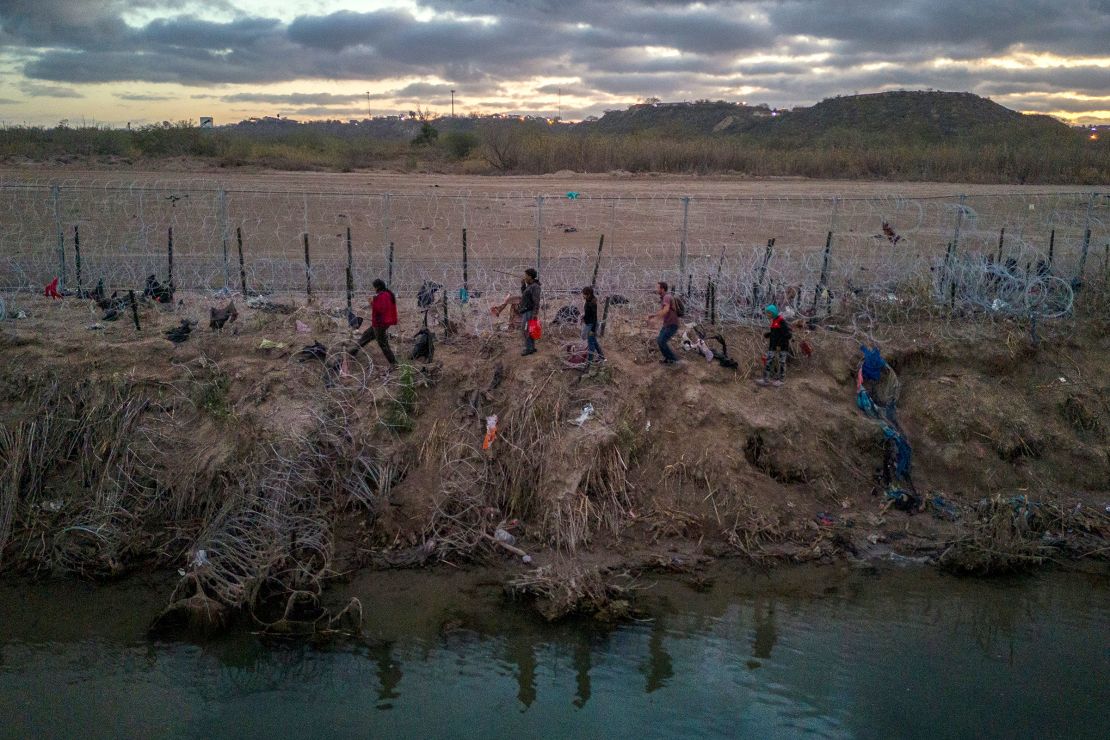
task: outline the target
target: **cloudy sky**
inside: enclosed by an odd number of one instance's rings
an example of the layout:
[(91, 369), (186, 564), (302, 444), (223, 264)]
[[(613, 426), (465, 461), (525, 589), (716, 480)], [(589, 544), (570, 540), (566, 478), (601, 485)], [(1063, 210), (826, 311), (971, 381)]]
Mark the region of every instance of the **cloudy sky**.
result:
[(758, 0), (753, 2), (660, 0), (209, 0), (0, 0), (0, 122), (55, 123), (62, 119), (112, 124), (216, 117), (218, 124), (257, 115), (344, 119), (424, 108), (447, 114), (451, 88), (456, 90), (456, 112), (532, 112), (575, 119), (654, 96), (667, 100), (724, 99), (791, 107), (839, 94), (925, 88), (976, 92), (1014, 109), (1051, 114), (1075, 122), (1110, 122), (1110, 0)]

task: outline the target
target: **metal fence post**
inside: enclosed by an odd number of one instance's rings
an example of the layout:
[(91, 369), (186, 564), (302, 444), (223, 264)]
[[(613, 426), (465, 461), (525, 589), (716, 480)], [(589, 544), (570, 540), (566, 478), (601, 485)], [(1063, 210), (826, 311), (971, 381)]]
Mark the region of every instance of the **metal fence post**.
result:
[(957, 277), (958, 271), (956, 265), (956, 258), (962, 223), (965, 210), (966, 195), (962, 193), (959, 197), (959, 202), (954, 231), (953, 238), (948, 251), (950, 258), (948, 266), (949, 270), (948, 279), (949, 277), (950, 309), (954, 310), (955, 298), (957, 287)]
[(686, 275), (688, 266), (688, 214), (691, 197), (687, 196), (682, 198), (683, 206), (683, 219), (680, 243), (679, 265), (680, 275)]
[(391, 290), (393, 289), (393, 244), (390, 237), (390, 214), (391, 198), (389, 193), (385, 193), (382, 197), (383, 248), (386, 253), (385, 255), (387, 262), (388, 284)]
[(1091, 211), (1097, 194), (1093, 192), (1089, 195), (1085, 218), (1083, 243), (1081, 255), (1076, 277), (1077, 281), (1082, 281), (1084, 274), (1089, 251), (1091, 232), (1090, 223), (1091, 215)]
[(544, 196), (537, 196), (536, 201), (536, 263), (535, 268), (539, 273), (541, 264), (542, 252), (542, 230), (543, 224), (542, 213)]
[(66, 267), (64, 243), (64, 232), (61, 220), (60, 207), (60, 187), (56, 184), (51, 187), (53, 210), (53, 217), (57, 239), (59, 268), (59, 291), (63, 291), (66, 281)]
[(227, 194), (225, 190), (221, 189), (218, 193), (218, 214), (223, 254), (224, 274), (224, 288), (225, 292), (230, 292), (230, 266), (228, 246), (229, 233), (228, 232), (228, 219)]
[(962, 194), (959, 197), (959, 203), (953, 238), (952, 242), (953, 256), (958, 249), (958, 247), (962, 222), (965, 210), (966, 195)]

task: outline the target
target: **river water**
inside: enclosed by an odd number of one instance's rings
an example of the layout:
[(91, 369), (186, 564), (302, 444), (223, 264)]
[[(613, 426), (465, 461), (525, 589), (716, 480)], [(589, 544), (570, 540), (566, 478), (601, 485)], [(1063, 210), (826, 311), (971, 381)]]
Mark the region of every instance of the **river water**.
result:
[(800, 569), (741, 576), (719, 567), (706, 591), (673, 580), (645, 578), (639, 600), (648, 617), (610, 629), (586, 620), (547, 625), (521, 605), (507, 603), (491, 574), (406, 572), (368, 574), (343, 587), (364, 602), (366, 634), (361, 641), (325, 647), (265, 642), (244, 631), (202, 643), (147, 640), (145, 629), (167, 594), (137, 578), (114, 585), (0, 583), (0, 737), (552, 737), (1006, 737), (1110, 737), (1110, 580), (1106, 575), (1046, 574), (999, 580), (961, 580), (914, 568), (871, 574), (830, 569)]

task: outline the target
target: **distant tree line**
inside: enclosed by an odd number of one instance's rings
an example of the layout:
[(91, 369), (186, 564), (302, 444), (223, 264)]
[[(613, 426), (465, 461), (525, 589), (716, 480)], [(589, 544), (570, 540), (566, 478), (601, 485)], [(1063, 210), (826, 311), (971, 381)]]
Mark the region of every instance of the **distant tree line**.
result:
[(739, 173), (752, 176), (790, 176), (1038, 184), (1101, 184), (1110, 181), (1110, 136), (1096, 142), (1066, 129), (995, 125), (966, 135), (934, 136), (902, 130), (864, 130), (859, 127), (836, 125), (820, 130), (787, 130), (772, 137), (752, 131), (722, 134), (683, 131), (672, 126), (624, 133), (607, 133), (590, 126), (550, 125), (541, 120), (471, 120), (465, 128), (454, 126), (449, 118), (422, 122), (416, 134), (407, 140), (352, 133), (336, 134), (323, 127), (293, 124), (260, 136), (238, 126), (203, 130), (186, 122), (144, 126), (129, 130), (97, 127), (15, 127), (0, 129), (0, 158), (9, 162), (112, 158), (125, 163), (181, 157), (201, 158), (223, 167), (251, 166), (287, 170), (349, 170), (379, 168), (407, 171), (455, 172), (473, 174), (539, 174), (565, 170), (585, 172)]

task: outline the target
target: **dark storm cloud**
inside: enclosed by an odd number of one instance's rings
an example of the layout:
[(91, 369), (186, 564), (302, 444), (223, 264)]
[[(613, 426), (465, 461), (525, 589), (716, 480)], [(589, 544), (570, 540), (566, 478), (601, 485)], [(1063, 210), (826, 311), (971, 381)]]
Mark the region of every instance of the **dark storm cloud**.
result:
[(770, 23), (782, 33), (832, 38), (851, 48), (874, 50), (904, 49), (916, 45), (949, 50), (956, 54), (1001, 52), (1016, 44), (1052, 49), (1059, 52), (1105, 54), (1110, 36), (1110, 4), (1101, 0), (918, 0), (911, 2), (872, 2), (868, 0), (785, 0), (766, 5)]
[(320, 106), (310, 106), (288, 111), (289, 115), (294, 118), (302, 117), (340, 119), (364, 119), (369, 111), (364, 107), (342, 107)]
[(153, 21), (135, 35), (136, 42), (142, 46), (159, 46), (214, 50), (255, 47), (262, 43), (281, 39), (285, 33), (279, 21), (273, 19), (246, 17), (223, 23), (199, 20), (190, 18)]
[[(741, 86), (764, 90), (760, 99), (775, 104), (811, 103), (829, 95), (903, 87), (970, 90), (987, 94), (1058, 93), (1070, 91), (1096, 96), (1110, 88), (1110, 69), (1092, 64), (1074, 67), (1009, 69), (961, 64), (936, 67), (928, 63), (939, 57), (964, 61), (1016, 51), (1106, 56), (1110, 53), (1110, 0), (906, 0), (881, 3), (858, 0), (705, 0), (699, 3), (665, 0), (416, 0), (424, 8), (440, 12), (428, 20), (401, 8), (300, 15), (289, 22), (235, 12), (233, 0), (196, 0), (191, 4), (161, 0), (0, 0), (0, 53), (27, 78), (66, 84), (130, 81), (192, 85), (264, 84), (306, 79), (355, 80), (383, 83), (402, 77), (439, 77), (452, 85), (417, 84), (372, 95), (371, 99), (444, 100), (452, 86), (472, 99), (531, 91), (513, 90), (514, 82), (539, 76), (575, 78), (574, 95), (655, 95), (663, 98), (726, 97)], [(290, 105), (346, 113), (359, 97), (306, 93), (296, 96), (249, 95), (230, 101)], [(138, 27), (126, 24), (123, 13), (140, 8), (165, 16)], [(226, 20), (202, 19), (189, 10), (199, 6), (221, 9)], [(824, 54), (819, 75), (808, 62), (793, 59)], [(671, 49), (667, 54), (648, 54), (646, 47)], [(866, 69), (873, 62), (890, 63), (881, 69)], [(538, 91), (551, 95), (551, 84)]]
[(262, 94), (258, 93), (241, 93), (220, 97), (221, 101), (229, 103), (258, 103), (290, 105), (294, 106), (323, 105), (333, 105), (358, 102), (366, 99), (366, 95), (342, 95), (327, 93)]
[(171, 100), (174, 99), (168, 96), (140, 94), (121, 94), (116, 96), (119, 100), (139, 102), (154, 102)]
[(79, 98), (83, 97), (78, 91), (72, 88), (38, 84), (33, 82), (24, 82), (19, 85), (21, 92), (30, 97), (73, 98)]
[(1049, 95), (1047, 96), (1009, 96), (998, 101), (1008, 107), (1018, 107), (1025, 111), (1042, 112), (1064, 112), (1079, 113), (1091, 110), (1103, 110), (1110, 109), (1110, 97), (1099, 100), (1088, 100), (1069, 98), (1063, 98)]

